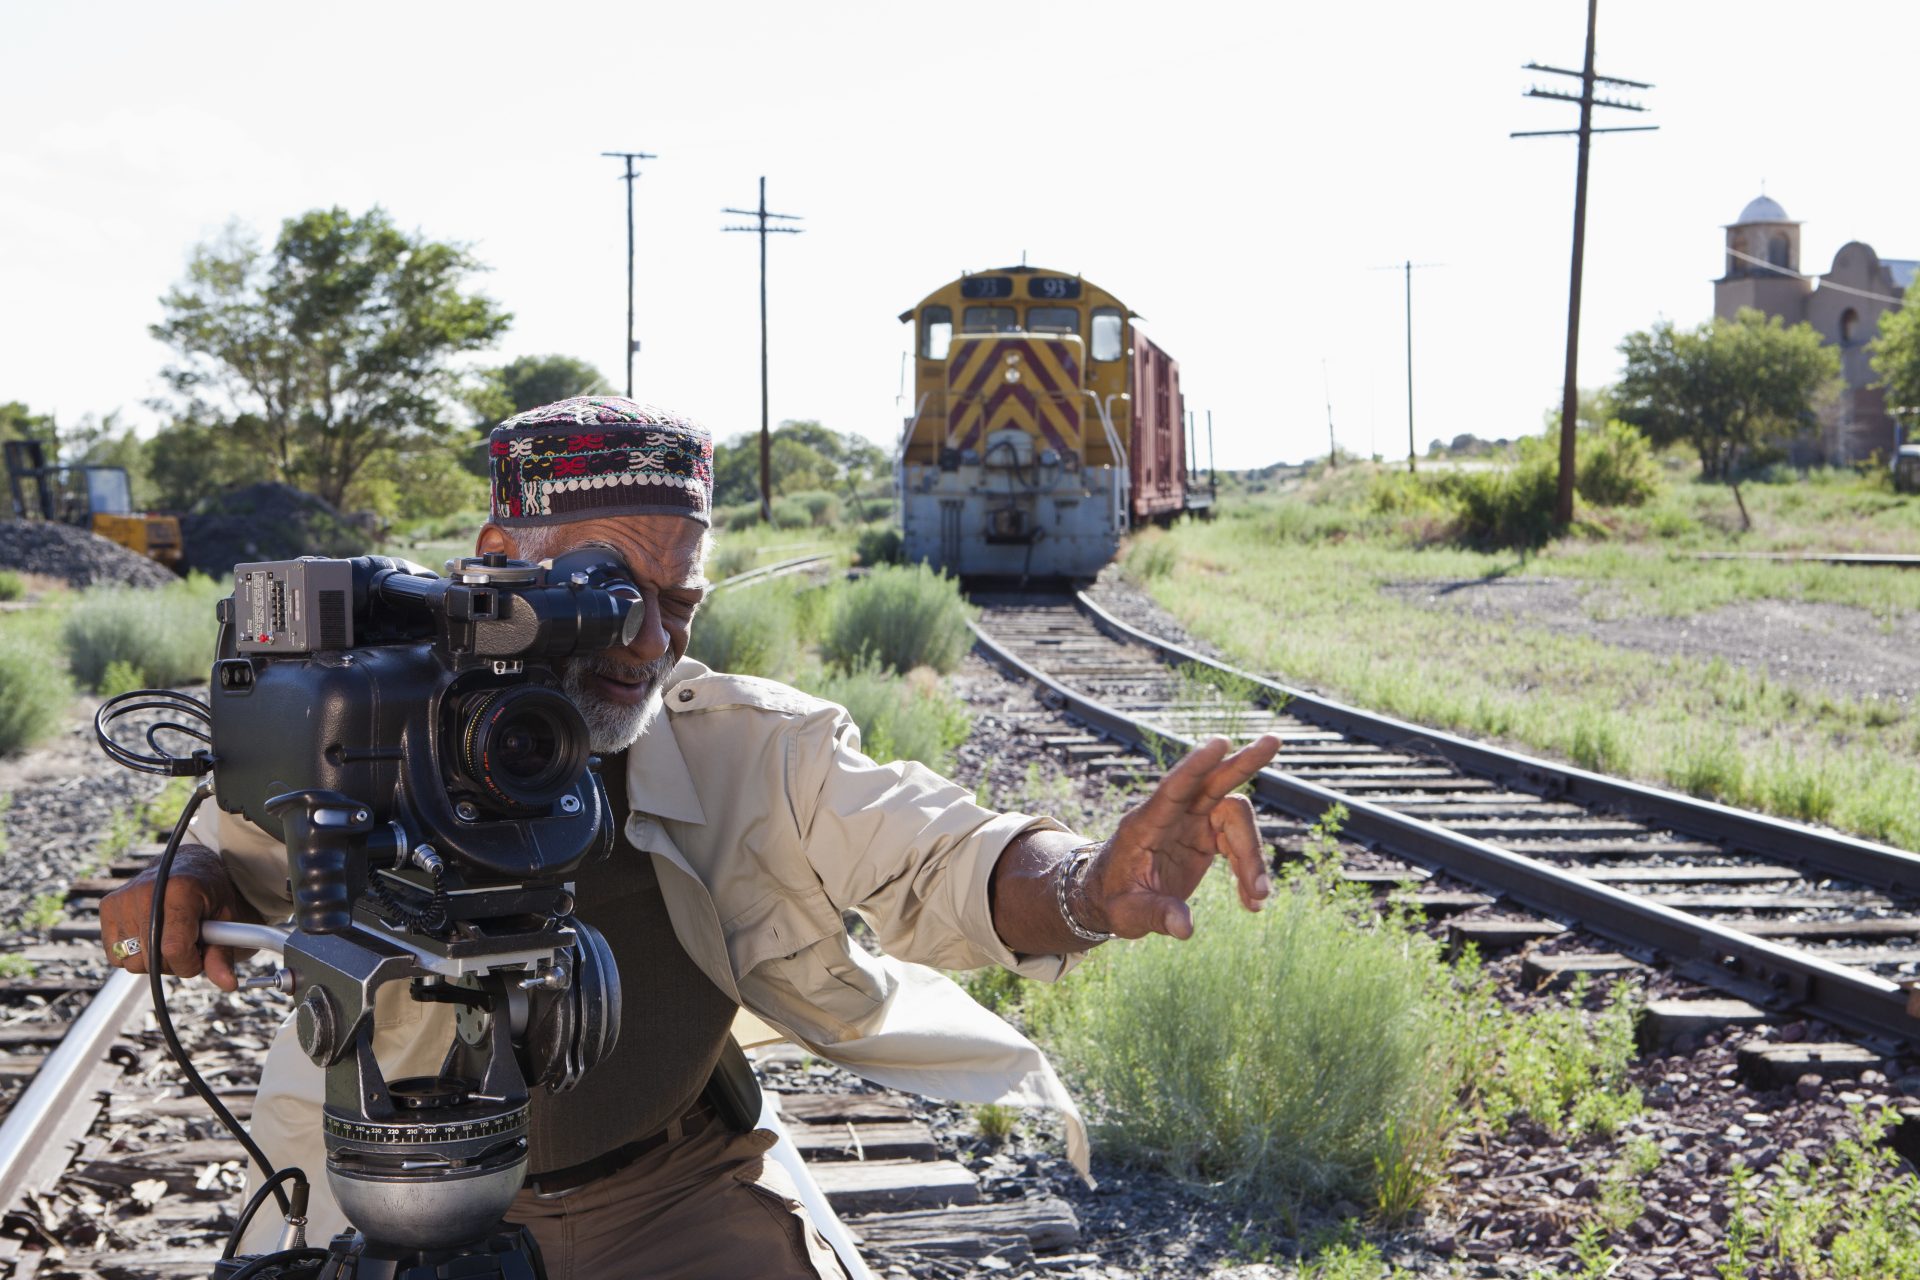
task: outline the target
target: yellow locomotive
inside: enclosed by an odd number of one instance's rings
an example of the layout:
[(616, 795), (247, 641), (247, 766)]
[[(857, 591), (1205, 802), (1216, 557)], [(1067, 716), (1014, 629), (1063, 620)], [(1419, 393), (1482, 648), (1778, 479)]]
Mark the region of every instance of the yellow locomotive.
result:
[(905, 555), (968, 577), (1091, 577), (1113, 557), (1121, 536), (1134, 524), (1205, 507), (1210, 498), (1190, 486), (1188, 437), (1177, 363), (1135, 328), (1136, 315), (1111, 293), (1077, 276), (1023, 266), (963, 275), (931, 293), (899, 319), (915, 324), (913, 409), (903, 428), (895, 473)]

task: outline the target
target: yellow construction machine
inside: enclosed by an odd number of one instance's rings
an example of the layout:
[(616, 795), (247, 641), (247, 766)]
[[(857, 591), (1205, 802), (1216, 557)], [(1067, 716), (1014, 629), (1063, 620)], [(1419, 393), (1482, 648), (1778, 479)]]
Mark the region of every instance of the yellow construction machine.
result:
[(128, 477), (123, 467), (49, 464), (45, 443), (37, 440), (12, 440), (4, 443), (4, 455), (14, 518), (57, 521), (81, 527), (177, 570), (183, 558), (183, 541), (178, 517), (133, 511)]

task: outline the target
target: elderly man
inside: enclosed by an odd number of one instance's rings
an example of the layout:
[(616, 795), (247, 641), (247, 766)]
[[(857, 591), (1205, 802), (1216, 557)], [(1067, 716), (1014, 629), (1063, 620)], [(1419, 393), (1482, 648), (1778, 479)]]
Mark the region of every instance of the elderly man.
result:
[[(742, 1007), (811, 1051), (886, 1085), (964, 1101), (1051, 1104), (1067, 1116), (1070, 1156), (1085, 1170), (1085, 1142), (1074, 1107), (1040, 1051), (927, 967), (966, 969), (995, 964), (1050, 981), (1108, 937), (1190, 936), (1188, 899), (1217, 855), (1227, 857), (1244, 907), (1257, 910), (1271, 891), (1249, 802), (1234, 793), (1278, 748), (1269, 736), (1237, 752), (1215, 739), (1184, 759), (1105, 841), (1094, 842), (1044, 818), (985, 810), (962, 788), (913, 763), (877, 764), (860, 753), (858, 731), (843, 709), (773, 682), (713, 672), (684, 656), (703, 593), (712, 481), (710, 436), (685, 418), (615, 397), (578, 397), (513, 417), (492, 432), (492, 518), (478, 533), (477, 550), (540, 561), (590, 543), (618, 554), (645, 595), (645, 623), (629, 646), (569, 660), (563, 683), (590, 726), (619, 836), (613, 856), (578, 877), (578, 915), (607, 936), (620, 971), (625, 1012), (616, 1050), (568, 1094), (535, 1096), (527, 1184), (509, 1217), (533, 1231), (550, 1276), (837, 1277), (841, 1269), (766, 1153), (771, 1134), (738, 1131), (702, 1099)], [(173, 869), (160, 948), (167, 971), (236, 988), (233, 954), (198, 942), (203, 919), (282, 919), (290, 910), (283, 849), (263, 832), (208, 806)], [(320, 1075), (284, 1028), (269, 1054), (253, 1116), (254, 1136), (275, 1161), (322, 1169)], [(390, 1076), (434, 1072), (450, 1026), (447, 1006), (409, 1002), (395, 983), (377, 1007), (375, 1051)], [(104, 944), (143, 936), (154, 892), (144, 878), (106, 898), (101, 913)], [(317, 1177), (310, 1232), (319, 1240), (343, 1222)], [(841, 912), (863, 915), (887, 956), (875, 957), (849, 941)], [(144, 972), (146, 954), (119, 960)]]

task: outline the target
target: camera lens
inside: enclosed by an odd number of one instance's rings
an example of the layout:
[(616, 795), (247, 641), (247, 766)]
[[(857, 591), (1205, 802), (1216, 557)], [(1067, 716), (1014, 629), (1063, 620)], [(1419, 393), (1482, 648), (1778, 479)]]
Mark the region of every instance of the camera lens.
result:
[(587, 766), (590, 733), (578, 710), (561, 692), (544, 686), (534, 685), (487, 691), (474, 697), (462, 711), (459, 722), (459, 757), (462, 770), (492, 801), (511, 808), (528, 809), (549, 806), (569, 791)]

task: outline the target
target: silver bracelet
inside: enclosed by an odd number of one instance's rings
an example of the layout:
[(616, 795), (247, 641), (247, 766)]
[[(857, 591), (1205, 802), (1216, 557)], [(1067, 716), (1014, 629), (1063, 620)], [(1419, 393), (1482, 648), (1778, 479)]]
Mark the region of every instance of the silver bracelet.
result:
[(1072, 884), (1094, 853), (1104, 847), (1104, 841), (1080, 846), (1070, 851), (1057, 866), (1055, 883), (1057, 908), (1064, 923), (1077, 939), (1090, 944), (1097, 944), (1113, 939), (1116, 934), (1096, 931), (1084, 927), (1074, 916), (1069, 904), (1069, 892)]

